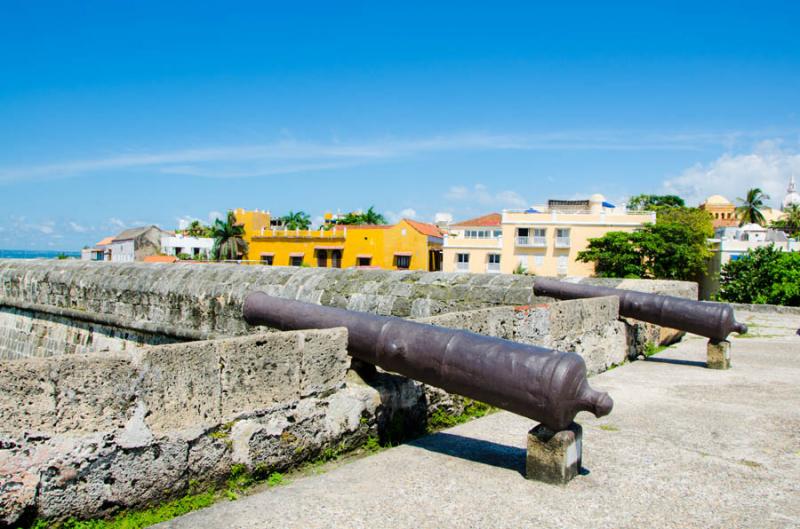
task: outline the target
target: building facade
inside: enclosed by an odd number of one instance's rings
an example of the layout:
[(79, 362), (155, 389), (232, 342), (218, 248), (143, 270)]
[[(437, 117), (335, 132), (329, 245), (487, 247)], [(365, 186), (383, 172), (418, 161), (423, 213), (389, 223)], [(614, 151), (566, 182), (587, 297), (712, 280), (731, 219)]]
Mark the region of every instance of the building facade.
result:
[(444, 270), (450, 272), (455, 271), (477, 273), (501, 273), (502, 253), (502, 215), (498, 213), (491, 213), (486, 215), (456, 223), (450, 225), (444, 246)]
[(248, 261), (274, 266), (303, 266), (341, 268), (358, 267), (369, 267), (396, 270), (418, 270), (435, 271), (441, 269), (443, 236), (442, 230), (433, 225), (404, 219), (394, 225), (332, 225), (322, 230), (288, 230), (284, 228), (270, 227), (269, 219), (264, 212), (254, 215), (250, 212), (240, 216), (240, 210), (235, 210), (237, 221), (243, 225), (245, 230), (245, 239), (248, 244)]
[(490, 215), (458, 223), (451, 228), (451, 234), (446, 237), (444, 247), (444, 271), (492, 272), (511, 273), (522, 271), (548, 276), (591, 276), (594, 271), (594, 264), (576, 261), (577, 253), (587, 248), (590, 239), (601, 237), (611, 231), (632, 231), (648, 223), (656, 223), (655, 212), (628, 211), (623, 207), (617, 207), (605, 201), (603, 195), (594, 195), (588, 200), (550, 200), (546, 205), (536, 206), (523, 210), (504, 210), (500, 216), (500, 226), (476, 226), (489, 221)]
[(179, 234), (173, 235), (169, 235), (161, 237), (161, 253), (165, 255), (177, 257), (183, 255), (191, 258), (204, 259), (210, 259), (214, 242), (213, 238), (195, 237), (186, 236)]

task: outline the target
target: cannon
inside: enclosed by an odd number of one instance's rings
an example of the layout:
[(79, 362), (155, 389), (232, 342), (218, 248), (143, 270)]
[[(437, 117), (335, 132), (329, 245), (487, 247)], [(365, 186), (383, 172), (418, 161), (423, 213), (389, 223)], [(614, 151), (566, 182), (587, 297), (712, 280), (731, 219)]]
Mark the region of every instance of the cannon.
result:
[(747, 332), (747, 326), (735, 320), (733, 309), (730, 305), (722, 303), (701, 302), (672, 296), (660, 295), (613, 288), (571, 283), (537, 276), (534, 281), (534, 294), (563, 300), (607, 296), (619, 296), (619, 315), (629, 317), (663, 326), (681, 330), (704, 336), (716, 341), (724, 341), (731, 332), (742, 334)]
[(382, 368), (455, 393), (534, 419), (553, 431), (565, 430), (579, 411), (588, 411), (599, 417), (609, 414), (614, 404), (609, 394), (592, 389), (586, 378), (586, 368), (583, 360), (578, 354), (560, 352), (469, 332), (409, 321), (401, 318), (352, 311), (274, 297), (260, 292), (248, 294), (243, 307), (244, 319), (251, 325), (264, 325), (285, 330), (345, 327), (348, 331), (348, 351), (351, 356)]

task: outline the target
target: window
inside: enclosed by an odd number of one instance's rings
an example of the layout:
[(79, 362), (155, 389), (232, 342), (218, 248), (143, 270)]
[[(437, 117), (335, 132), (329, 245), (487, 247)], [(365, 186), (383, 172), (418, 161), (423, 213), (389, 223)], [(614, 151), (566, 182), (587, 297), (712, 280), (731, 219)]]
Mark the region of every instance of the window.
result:
[(334, 268), (341, 268), (342, 255), (342, 251), (340, 250), (333, 250), (331, 253), (331, 266)]
[(517, 245), (522, 246), (529, 246), (529, 228), (517, 228)]
[(489, 254), (488, 257), (487, 272), (500, 272), (500, 262), (501, 254)]
[(557, 228), (556, 231), (556, 242), (555, 246), (558, 248), (570, 248), (570, 229), (562, 228)]
[(327, 250), (317, 250), (316, 252), (317, 262), (317, 266), (322, 268), (327, 267)]
[(532, 245), (538, 247), (546, 247), (547, 243), (546, 242), (546, 228), (535, 228), (531, 231), (533, 231), (533, 236)]
[(261, 255), (260, 257), (260, 261), (262, 265), (272, 266), (273, 264), (273, 255)]
[(395, 255), (395, 264), (396, 268), (401, 269), (410, 269), (411, 256), (407, 255)]
[(502, 234), (502, 230), (490, 230), (487, 229), (483, 230), (465, 230), (464, 234), (465, 238), (481, 239), (496, 238), (500, 237)]
[(465, 271), (469, 269), (469, 257), (470, 257), (468, 253), (456, 253), (456, 269), (459, 271)]
[(290, 266), (298, 266), (298, 267), (303, 265), (303, 256), (291, 256), (290, 259)]
[(362, 267), (366, 267), (371, 266), (371, 257), (358, 257), (357, 260), (357, 266)]

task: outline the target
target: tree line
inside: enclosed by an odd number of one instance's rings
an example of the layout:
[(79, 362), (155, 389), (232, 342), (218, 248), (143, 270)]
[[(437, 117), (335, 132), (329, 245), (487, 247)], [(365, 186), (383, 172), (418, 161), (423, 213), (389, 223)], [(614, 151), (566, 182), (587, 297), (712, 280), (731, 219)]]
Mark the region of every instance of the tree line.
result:
[[(630, 200), (630, 209), (656, 211), (656, 224), (647, 224), (633, 232), (608, 232), (603, 237), (590, 239), (588, 247), (577, 255), (578, 261), (594, 263), (596, 276), (603, 277), (687, 280), (699, 282), (707, 272), (708, 261), (712, 255), (708, 239), (714, 235), (712, 214), (698, 208), (686, 207), (684, 200), (676, 195), (638, 195)], [(752, 250), (722, 266), (718, 299), (735, 302), (800, 305), (800, 255), (795, 252), (783, 252), (773, 246)], [(748, 190), (745, 198), (738, 198), (739, 205), (735, 210), (740, 226), (753, 223), (763, 226), (767, 223), (762, 212), (769, 197), (759, 187)], [(768, 227), (783, 231), (790, 237), (800, 237), (800, 207), (796, 205), (787, 208), (780, 220), (772, 222)]]

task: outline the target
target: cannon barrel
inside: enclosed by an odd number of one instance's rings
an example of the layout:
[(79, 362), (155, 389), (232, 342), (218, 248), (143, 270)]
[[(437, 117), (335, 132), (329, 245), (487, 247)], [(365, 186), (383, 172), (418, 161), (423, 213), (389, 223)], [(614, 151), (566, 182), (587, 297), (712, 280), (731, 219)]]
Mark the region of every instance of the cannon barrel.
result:
[(620, 315), (704, 336), (718, 341), (725, 340), (732, 331), (742, 334), (747, 332), (747, 326), (735, 320), (733, 309), (729, 304), (702, 302), (676, 297), (627, 290), (565, 282), (549, 278), (537, 277), (534, 281), (534, 294), (559, 299), (574, 299), (607, 296), (618, 296), (620, 301), (619, 306)]
[(565, 430), (579, 411), (588, 411), (599, 417), (608, 415), (614, 403), (607, 393), (596, 391), (588, 385), (584, 360), (576, 353), (565, 353), (463, 331), (410, 321), (400, 318), (363, 313), (279, 298), (256, 292), (248, 295), (243, 306), (244, 319), (251, 325), (265, 325), (286, 330), (344, 327), (348, 329), (348, 351), (351, 356), (453, 393), (476, 399), (538, 421), (554, 431)]

